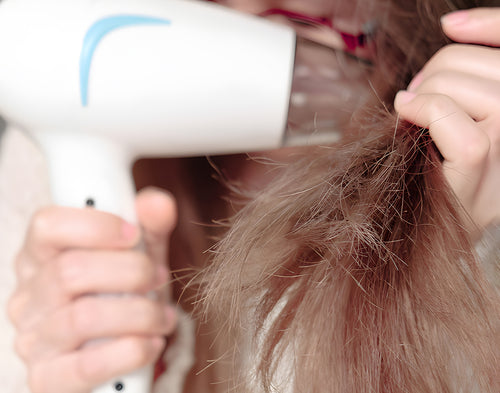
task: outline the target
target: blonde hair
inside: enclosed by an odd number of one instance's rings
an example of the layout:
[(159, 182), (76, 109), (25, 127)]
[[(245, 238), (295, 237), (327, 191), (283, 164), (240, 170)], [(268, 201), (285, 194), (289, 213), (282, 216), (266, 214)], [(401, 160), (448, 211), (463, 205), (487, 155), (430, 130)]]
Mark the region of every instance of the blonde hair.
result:
[(224, 340), (235, 339), (232, 347), (237, 353), (239, 340), (251, 333), (257, 354), (254, 379), (249, 383), (236, 361), (232, 386), (239, 392), (261, 390), (271, 392), (284, 364), (291, 367), (293, 392), (419, 392), (500, 392), (500, 318), (499, 295), (478, 264), (465, 224), (464, 212), (442, 174), (440, 155), (426, 131), (396, 118), (390, 105), (396, 91), (405, 88), (410, 79), (438, 49), (448, 42), (441, 31), (438, 18), (447, 11), (480, 5), (500, 5), (498, 1), (418, 0), (379, 0), (382, 13), (376, 43), (379, 56), (372, 83), (383, 103), (362, 109), (339, 145), (307, 151), (267, 188), (256, 195), (231, 219), (227, 233), (215, 248), (213, 262), (201, 273), (202, 289), (199, 299), (207, 316), (214, 319)]

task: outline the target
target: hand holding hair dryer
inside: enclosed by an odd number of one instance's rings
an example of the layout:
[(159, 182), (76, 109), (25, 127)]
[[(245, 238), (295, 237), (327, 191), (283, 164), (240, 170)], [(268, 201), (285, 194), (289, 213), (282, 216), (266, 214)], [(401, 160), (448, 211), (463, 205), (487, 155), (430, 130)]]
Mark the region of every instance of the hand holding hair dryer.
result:
[[(61, 205), (77, 207), (95, 203), (95, 208), (117, 214), (134, 223), (134, 188), (130, 173), (131, 164), (139, 157), (200, 155), (255, 151), (280, 147), (284, 143), (291, 95), (296, 43), (295, 32), (291, 29), (253, 16), (245, 15), (212, 3), (187, 0), (3, 0), (0, 5), (0, 113), (9, 123), (26, 131), (39, 145), (47, 157), (54, 202)], [(151, 367), (109, 382), (93, 393), (147, 393), (151, 391)]]

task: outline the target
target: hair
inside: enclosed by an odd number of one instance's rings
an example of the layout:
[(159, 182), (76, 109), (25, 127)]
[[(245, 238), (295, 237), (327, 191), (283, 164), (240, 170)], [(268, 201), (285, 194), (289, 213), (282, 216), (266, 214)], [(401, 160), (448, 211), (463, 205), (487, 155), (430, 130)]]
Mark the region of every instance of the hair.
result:
[[(479, 6), (500, 5), (500, 1), (421, 0), (377, 0), (379, 26), (376, 38), (378, 56), (371, 80), (380, 101), (368, 104), (353, 122), (338, 145), (307, 150), (284, 170), (267, 188), (248, 198), (249, 202), (230, 219), (228, 231), (213, 250), (213, 260), (200, 275), (202, 283), (199, 300), (208, 316), (214, 317), (222, 340), (234, 340), (228, 359), (234, 364), (232, 387), (239, 392), (271, 391), (316, 392), (412, 392), (500, 392), (500, 317), (499, 294), (478, 263), (468, 231), (466, 214), (444, 178), (441, 168), (442, 158), (426, 130), (398, 120), (392, 107), (395, 92), (406, 87), (411, 78), (437, 50), (448, 43), (439, 24), (439, 17), (448, 11)], [(249, 352), (255, 356), (245, 362), (244, 355)]]

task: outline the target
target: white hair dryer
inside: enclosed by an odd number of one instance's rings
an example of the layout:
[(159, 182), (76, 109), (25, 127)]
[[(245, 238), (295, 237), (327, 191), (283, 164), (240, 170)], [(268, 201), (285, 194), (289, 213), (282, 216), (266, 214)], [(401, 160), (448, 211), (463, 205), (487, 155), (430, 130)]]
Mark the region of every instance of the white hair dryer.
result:
[[(257, 150), (280, 147), (286, 127), (294, 59), (295, 35), (290, 29), (210, 3), (182, 0), (3, 0), (0, 4), (0, 113), (6, 120), (29, 133), (47, 155), (54, 203), (81, 208), (92, 201), (98, 209), (114, 213), (134, 222), (134, 189), (130, 166), (137, 157), (199, 155)], [(95, 393), (150, 393), (151, 367), (117, 379), (97, 389)]]
[[(134, 222), (134, 188), (130, 173), (131, 164), (137, 157), (199, 155), (255, 151), (280, 147), (284, 143), (291, 96), (296, 43), (293, 29), (252, 16), (245, 15), (212, 3), (187, 0), (4, 0), (0, 4), (0, 113), (8, 122), (26, 131), (40, 146), (47, 157), (54, 202), (64, 206), (83, 207), (86, 203)], [(97, 389), (94, 393), (146, 393), (151, 391), (151, 367), (117, 379)]]
[(134, 220), (132, 183), (130, 177), (130, 165), (137, 157), (198, 155), (258, 150), (280, 147), (286, 127), (294, 59), (295, 37), (290, 29), (207, 2), (180, 0), (3, 0), (0, 5), (0, 113), (8, 121), (27, 131), (40, 145), (49, 159), (54, 201), (62, 205), (83, 206), (89, 198), (95, 200), (97, 208), (118, 214), (129, 220)]

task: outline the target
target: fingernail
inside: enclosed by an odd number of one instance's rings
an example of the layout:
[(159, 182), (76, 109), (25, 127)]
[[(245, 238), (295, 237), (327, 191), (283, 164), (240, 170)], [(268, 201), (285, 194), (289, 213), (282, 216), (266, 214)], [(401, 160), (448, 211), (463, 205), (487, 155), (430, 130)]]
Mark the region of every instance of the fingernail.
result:
[(123, 226), (122, 227), (122, 236), (127, 240), (135, 238), (137, 235), (138, 230), (136, 226), (128, 222), (124, 222)]
[(413, 91), (420, 85), (423, 80), (423, 74), (422, 72), (418, 72), (414, 77), (408, 86), (407, 90), (409, 91)]
[(416, 94), (411, 92), (405, 91), (399, 91), (396, 96), (396, 100), (397, 100), (399, 104), (403, 105), (408, 103), (412, 101), (416, 96)]
[(459, 11), (455, 11), (447, 14), (441, 17), (441, 23), (444, 25), (453, 26), (457, 26), (464, 23), (468, 20), (469, 16), (469, 12), (466, 10), (461, 10)]

